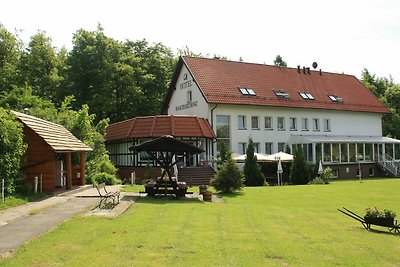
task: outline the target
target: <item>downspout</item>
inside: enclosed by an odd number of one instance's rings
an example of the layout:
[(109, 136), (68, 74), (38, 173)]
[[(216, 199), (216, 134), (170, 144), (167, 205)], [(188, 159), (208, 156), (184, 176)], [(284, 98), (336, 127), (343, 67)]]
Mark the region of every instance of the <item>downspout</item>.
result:
[[(211, 109), (211, 126), (214, 132), (214, 124), (213, 113), (216, 108), (217, 108), (218, 104), (214, 104), (216, 105)], [(211, 148), (212, 150), (212, 155), (214, 158), (214, 146), (213, 144)]]

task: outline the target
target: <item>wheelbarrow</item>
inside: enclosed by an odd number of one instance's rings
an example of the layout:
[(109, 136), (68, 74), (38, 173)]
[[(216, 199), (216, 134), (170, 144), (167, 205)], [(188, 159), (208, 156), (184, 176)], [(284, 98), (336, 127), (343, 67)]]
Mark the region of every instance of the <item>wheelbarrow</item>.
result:
[(393, 218), (380, 218), (362, 217), (355, 213), (343, 207), (343, 210), (339, 209), (337, 210), (344, 214), (358, 221), (362, 224), (365, 229), (370, 230), (371, 230), (371, 225), (386, 227), (388, 228), (390, 232), (396, 233), (400, 233), (400, 224)]

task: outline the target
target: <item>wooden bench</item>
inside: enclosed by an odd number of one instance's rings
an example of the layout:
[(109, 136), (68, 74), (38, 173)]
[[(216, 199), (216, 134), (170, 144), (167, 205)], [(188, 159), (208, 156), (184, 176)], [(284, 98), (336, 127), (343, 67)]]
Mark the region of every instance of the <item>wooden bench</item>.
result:
[(102, 205), (105, 206), (108, 200), (112, 200), (113, 207), (119, 204), (120, 196), (120, 191), (116, 191), (112, 192), (107, 191), (105, 183), (101, 183), (96, 186), (96, 188), (98, 192), (101, 199), (99, 205), (96, 207), (101, 208), (102, 208)]

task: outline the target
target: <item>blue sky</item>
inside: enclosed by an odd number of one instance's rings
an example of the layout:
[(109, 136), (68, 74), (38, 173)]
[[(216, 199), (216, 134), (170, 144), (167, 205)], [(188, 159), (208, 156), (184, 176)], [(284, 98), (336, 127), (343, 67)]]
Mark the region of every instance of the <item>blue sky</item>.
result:
[(271, 1), (254, 0), (240, 1), (210, 0), (194, 1), (168, 0), (125, 1), (81, 0), (58, 1), (42, 0), (31, 1), (25, 0), (9, 0), (0, 8), (0, 21), (9, 31), (21, 30), (20, 35), (25, 42), (40, 29), (52, 38), (54, 46), (71, 48), (72, 35), (79, 29), (96, 30), (98, 22), (102, 25), (107, 36), (123, 41), (127, 39), (133, 40), (146, 39), (151, 43), (160, 42), (169, 47), (175, 52), (186, 45), (195, 52), (210, 56), (217, 55), (226, 56), (232, 60), (237, 60), (241, 57), (247, 62), (272, 64), (276, 55), (280, 54), (290, 67), (310, 66), (315, 60), (324, 71), (352, 74), (359, 78), (363, 67), (378, 76), (391, 77), (400, 84), (400, 1), (396, 0), (373, 1), (369, 0), (305, 1), (293, 0)]

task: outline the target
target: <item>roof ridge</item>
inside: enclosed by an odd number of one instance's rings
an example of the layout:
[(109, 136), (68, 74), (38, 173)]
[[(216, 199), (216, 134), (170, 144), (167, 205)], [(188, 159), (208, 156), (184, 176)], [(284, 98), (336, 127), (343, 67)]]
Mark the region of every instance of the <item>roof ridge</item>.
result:
[(132, 130), (133, 129), (136, 122), (137, 121), (135, 117), (134, 119), (133, 117), (131, 125), (127, 133), (126, 138), (128, 138)]

